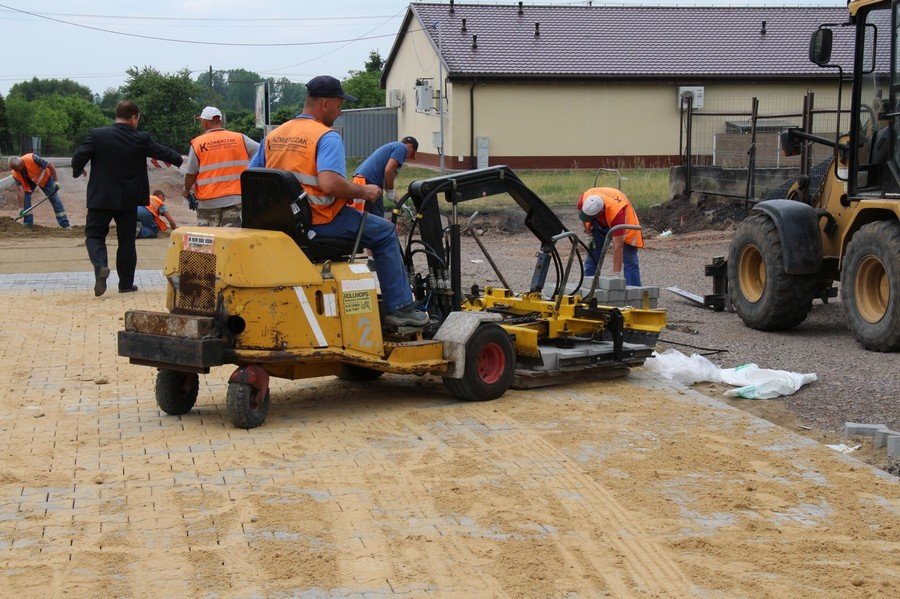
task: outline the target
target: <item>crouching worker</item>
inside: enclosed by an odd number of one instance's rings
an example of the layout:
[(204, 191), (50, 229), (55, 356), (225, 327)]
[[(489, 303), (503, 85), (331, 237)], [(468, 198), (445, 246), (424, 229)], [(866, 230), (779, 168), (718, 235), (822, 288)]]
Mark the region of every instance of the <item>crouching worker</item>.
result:
[[(613, 188), (592, 188), (583, 193), (577, 204), (580, 219), (584, 222), (585, 230), (592, 235), (593, 246), (585, 262), (584, 271), (585, 276), (593, 277), (600, 262), (602, 249), (609, 229), (617, 225), (640, 225), (637, 216), (630, 202), (622, 192)], [(631, 230), (625, 229), (613, 233), (612, 247), (613, 253), (613, 274), (620, 277), (624, 269), (624, 276), (627, 285), (641, 286), (638, 256), (638, 249), (643, 247), (643, 239), (640, 230)]]
[(156, 190), (151, 193), (148, 206), (137, 206), (137, 225), (136, 238), (156, 238), (159, 232), (165, 232), (170, 226), (173, 230), (178, 227), (165, 202), (165, 194), (160, 190)]
[[(374, 202), (381, 196), (381, 189), (374, 184), (358, 185), (347, 180), (345, 150), (341, 135), (329, 128), (341, 114), (344, 101), (356, 102), (357, 98), (344, 92), (339, 81), (331, 76), (318, 76), (309, 81), (303, 113), (281, 125), (268, 135), (251, 161), (250, 166), (292, 171), (307, 192), (312, 213), (312, 229), (322, 237), (354, 239), (364, 216), (349, 205), (352, 197)], [(423, 327), (429, 323), (428, 314), (416, 309), (401, 253), (399, 241), (394, 225), (384, 218), (366, 218), (362, 236), (362, 246), (372, 250), (381, 289), (385, 312), (384, 323), (392, 327)]]

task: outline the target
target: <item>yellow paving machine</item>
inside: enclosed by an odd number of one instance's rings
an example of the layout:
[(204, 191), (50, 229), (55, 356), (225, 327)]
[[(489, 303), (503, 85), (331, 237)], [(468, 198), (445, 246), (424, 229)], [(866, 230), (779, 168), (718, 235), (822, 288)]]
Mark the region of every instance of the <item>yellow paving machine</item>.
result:
[[(224, 363), (238, 366), (229, 379), (226, 401), (229, 418), (236, 427), (251, 428), (261, 425), (269, 412), (269, 377), (289, 379), (334, 376), (353, 381), (373, 381), (385, 373), (441, 376), (449, 393), (460, 400), (477, 401), (499, 398), (511, 386), (526, 388), (579, 379), (596, 379), (625, 375), (629, 367), (642, 364), (666, 321), (664, 311), (642, 307), (606, 308), (593, 299), (597, 277), (587, 292), (566, 293), (570, 272), (577, 271), (574, 289), (582, 289), (580, 262), (584, 245), (509, 168), (500, 166), (414, 181), (393, 212), (392, 219), (410, 217), (402, 251), (415, 298), (431, 319), (427, 327), (409, 330), (384, 328), (380, 315), (377, 277), (369, 268), (356, 240), (329, 239), (314, 235), (309, 226), (310, 209), (301, 186), (290, 172), (251, 168), (242, 175), (244, 228), (183, 227), (173, 231), (163, 273), (167, 280), (167, 312), (128, 311), (118, 341), (119, 353), (134, 363), (157, 368), (156, 399), (160, 409), (175, 416), (192, 410), (198, 396), (199, 376)], [(465, 228), (459, 206), (468, 200), (506, 194), (523, 210), (525, 225), (541, 243), (529, 289), (516, 293), (504, 286), (462, 289), (461, 250)], [(556, 272), (554, 284), (546, 283), (552, 267)], [(490, 265), (497, 266), (479, 240)]]

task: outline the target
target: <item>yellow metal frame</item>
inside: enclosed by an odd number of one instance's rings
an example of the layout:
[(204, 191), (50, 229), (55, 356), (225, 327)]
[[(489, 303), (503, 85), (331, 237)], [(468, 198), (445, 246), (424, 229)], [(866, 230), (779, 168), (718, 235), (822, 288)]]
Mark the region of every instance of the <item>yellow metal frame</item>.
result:
[[(564, 295), (557, 310), (556, 300), (545, 299), (537, 292), (527, 293), (517, 296), (509, 289), (486, 287), (483, 296), (472, 301), (466, 301), (463, 305), (464, 310), (486, 311), (491, 310), (519, 316), (534, 316), (533, 322), (513, 324), (498, 323), (513, 337), (518, 354), (531, 357), (539, 357), (539, 343), (549, 339), (592, 336), (606, 329), (605, 320), (576, 316), (575, 309), (586, 307), (580, 295)], [(660, 309), (625, 307), (619, 309), (622, 314), (625, 328), (643, 333), (659, 333), (666, 325), (666, 312)], [(649, 298), (645, 298), (645, 302), (649, 303)]]

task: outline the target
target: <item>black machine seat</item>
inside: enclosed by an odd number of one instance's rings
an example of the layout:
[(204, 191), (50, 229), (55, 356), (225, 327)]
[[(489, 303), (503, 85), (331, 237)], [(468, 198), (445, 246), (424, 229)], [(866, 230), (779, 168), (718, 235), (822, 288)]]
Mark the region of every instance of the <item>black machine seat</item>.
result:
[(247, 228), (280, 231), (291, 237), (312, 262), (321, 262), (326, 260), (339, 261), (350, 259), (355, 239), (327, 238), (315, 235), (311, 239), (311, 211), (306, 194), (296, 177), (289, 171), (259, 168), (250, 168), (241, 173), (242, 217), (242, 227)]

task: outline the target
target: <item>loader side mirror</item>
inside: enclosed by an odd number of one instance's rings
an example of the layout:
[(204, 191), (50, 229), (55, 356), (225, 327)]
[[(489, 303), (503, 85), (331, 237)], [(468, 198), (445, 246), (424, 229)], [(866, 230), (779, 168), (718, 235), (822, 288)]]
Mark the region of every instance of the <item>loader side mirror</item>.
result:
[(813, 33), (811, 37), (809, 49), (809, 57), (812, 62), (820, 66), (826, 66), (829, 62), (832, 54), (833, 38), (833, 30), (825, 28), (820, 28)]
[(800, 129), (792, 128), (780, 133), (780, 145), (784, 156), (795, 156), (800, 154), (802, 150), (802, 141), (799, 137), (792, 135), (792, 131), (798, 130)]

